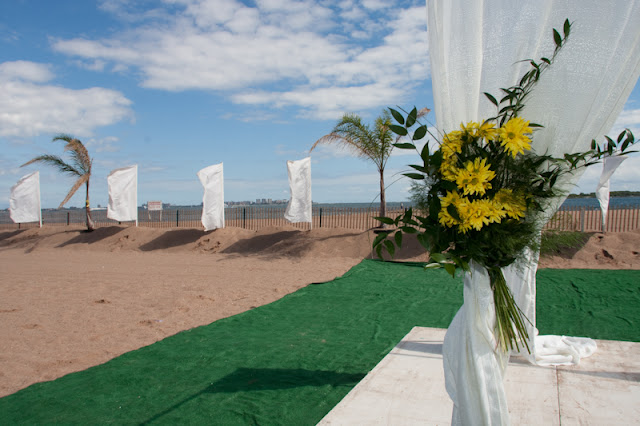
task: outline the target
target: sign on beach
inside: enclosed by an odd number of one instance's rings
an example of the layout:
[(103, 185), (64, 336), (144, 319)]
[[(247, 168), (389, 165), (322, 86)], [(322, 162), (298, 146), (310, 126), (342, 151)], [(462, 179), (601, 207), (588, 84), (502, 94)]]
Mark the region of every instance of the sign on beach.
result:
[(150, 211), (161, 211), (162, 209), (162, 202), (160, 201), (148, 201), (147, 204), (147, 209)]

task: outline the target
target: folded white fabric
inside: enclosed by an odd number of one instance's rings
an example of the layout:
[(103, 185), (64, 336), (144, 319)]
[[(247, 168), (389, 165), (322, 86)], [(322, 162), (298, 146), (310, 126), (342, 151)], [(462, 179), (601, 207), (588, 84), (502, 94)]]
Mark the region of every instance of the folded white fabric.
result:
[(535, 336), (535, 354), (536, 364), (541, 366), (564, 365), (577, 365), (581, 359), (592, 355), (597, 349), (597, 344), (593, 339), (580, 337), (575, 337), (551, 335)]

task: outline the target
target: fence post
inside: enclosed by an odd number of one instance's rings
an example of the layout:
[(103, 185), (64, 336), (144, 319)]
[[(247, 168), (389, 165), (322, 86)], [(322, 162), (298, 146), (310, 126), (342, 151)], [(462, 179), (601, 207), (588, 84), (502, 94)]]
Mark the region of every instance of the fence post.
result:
[(67, 226), (69, 226), (70, 222), (70, 212), (67, 212)]
[(582, 207), (580, 210), (580, 218), (581, 232), (583, 232), (584, 234), (585, 228), (585, 207)]
[(323, 210), (321, 206), (319, 209), (319, 226), (321, 229), (322, 225), (322, 214)]
[(176, 213), (176, 227), (179, 227), (179, 211), (177, 208)]
[(246, 207), (243, 207), (243, 223), (242, 227), (243, 229), (245, 228), (246, 220)]

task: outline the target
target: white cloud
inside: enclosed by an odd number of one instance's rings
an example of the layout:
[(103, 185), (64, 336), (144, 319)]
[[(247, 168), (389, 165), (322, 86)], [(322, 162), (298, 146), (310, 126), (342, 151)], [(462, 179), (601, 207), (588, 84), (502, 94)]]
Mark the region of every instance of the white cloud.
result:
[(107, 137), (97, 139), (93, 138), (89, 139), (85, 144), (87, 148), (92, 150), (96, 152), (116, 152), (120, 150), (117, 146), (118, 138), (113, 136), (109, 136)]
[(611, 137), (616, 136), (624, 129), (627, 128), (631, 130), (636, 138), (640, 138), (640, 109), (629, 109), (627, 110), (623, 110), (618, 117), (613, 127), (610, 135)]
[(98, 87), (76, 90), (48, 84), (55, 77), (48, 65), (24, 61), (15, 61), (0, 64), (0, 105), (0, 136), (15, 138), (24, 138), (53, 133), (69, 133), (82, 137), (91, 135), (96, 127), (110, 125), (133, 116), (130, 106), (131, 102), (119, 92)]
[[(619, 166), (611, 177), (610, 186), (610, 191), (637, 191), (640, 180), (640, 155), (636, 154), (632, 154)], [(575, 189), (570, 192), (575, 193), (590, 193), (595, 192), (602, 170), (602, 165), (595, 165), (588, 168), (582, 176)]]
[[(164, 0), (164, 13), (154, 9), (156, 20), (150, 14), (134, 10), (121, 0), (111, 0), (102, 2), (102, 8), (135, 23), (134, 14), (144, 23), (103, 40), (74, 39), (53, 41), (53, 49), (87, 61), (86, 67), (135, 71), (142, 77), (141, 86), (172, 91), (207, 89), (221, 91), (229, 95), (234, 102), (258, 105), (303, 106), (303, 116), (321, 119), (333, 118), (346, 111), (357, 111), (400, 102), (419, 83), (428, 78), (425, 6), (385, 10), (386, 17), (377, 16), (388, 4), (379, 0), (366, 0), (361, 3), (349, 2), (332, 7), (309, 0), (258, 0), (253, 7), (234, 0)], [(362, 40), (373, 35), (366, 44), (362, 46)]]
[(54, 76), (50, 69), (50, 65), (36, 63), (27, 61), (14, 61), (10, 62), (5, 62), (0, 64), (0, 82), (15, 81), (39, 83), (50, 81)]

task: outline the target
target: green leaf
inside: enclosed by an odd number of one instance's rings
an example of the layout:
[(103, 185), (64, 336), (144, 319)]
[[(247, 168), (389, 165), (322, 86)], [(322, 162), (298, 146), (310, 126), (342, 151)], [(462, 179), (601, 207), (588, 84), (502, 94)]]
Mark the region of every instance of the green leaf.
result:
[(420, 234), (417, 235), (416, 238), (418, 241), (425, 249), (430, 250), (430, 244), (428, 238), (425, 234), (420, 233)]
[(418, 230), (412, 227), (408, 226), (403, 226), (399, 229), (403, 232), (407, 234), (414, 234), (418, 233)]
[(597, 143), (595, 139), (592, 139), (591, 148), (593, 150), (595, 150), (597, 146)]
[(564, 27), (563, 30), (565, 38), (566, 38), (569, 36), (570, 32), (571, 24), (567, 18), (564, 23)]
[(389, 125), (389, 129), (396, 134), (402, 136), (406, 136), (408, 133), (406, 128), (402, 126), (391, 124), (393, 125)]
[(400, 113), (394, 109), (390, 108), (389, 109), (389, 110), (394, 118), (400, 125), (404, 125), (404, 119), (401, 113)]
[(548, 58), (544, 57), (543, 57), (541, 58), (540, 59), (540, 60), (548, 64), (549, 66), (551, 63), (551, 62)]
[(447, 206), (447, 211), (452, 217), (458, 221), (460, 221), (461, 220), (457, 210), (455, 206), (452, 204), (451, 204)]
[(553, 29), (553, 36), (555, 43), (557, 47), (560, 47), (562, 43), (562, 38), (556, 29)]
[(442, 253), (434, 253), (430, 255), (431, 259), (432, 259), (437, 262), (441, 263), (445, 262), (449, 260), (449, 256), (446, 255)]
[(421, 151), (420, 155), (423, 160), (423, 161), (426, 165), (428, 163), (429, 155), (429, 147), (427, 142), (423, 147)]
[(455, 269), (456, 271), (455, 265), (454, 265), (450, 263), (445, 263), (444, 266), (445, 270), (453, 277), (455, 278)]
[(410, 143), (395, 143), (392, 145), (400, 149), (416, 149), (415, 145)]
[(382, 245), (378, 245), (376, 248), (376, 252), (377, 256), (379, 259), (383, 259), (382, 254)]
[(484, 91), (484, 95), (489, 99), (487, 100), (491, 101), (497, 108), (499, 105), (497, 101), (494, 96), (489, 93), (485, 92)]
[(406, 209), (404, 216), (402, 217), (402, 221), (405, 222), (410, 221), (413, 213), (412, 207), (410, 207), (407, 211)]
[(428, 173), (427, 169), (423, 166), (417, 165), (408, 165), (411, 167), (416, 170), (426, 174)]
[(386, 238), (389, 234), (389, 232), (382, 232), (384, 233), (379, 233), (374, 240), (373, 244), (371, 245), (374, 247), (378, 246), (382, 241), (386, 239)]
[(425, 271), (427, 269), (438, 269), (442, 267), (443, 266), (439, 263), (430, 263), (424, 266)]
[[(630, 143), (631, 145), (633, 142), (634, 144), (632, 135), (627, 135), (627, 137), (623, 143), (621, 147), (621, 151), (623, 152), (626, 151), (626, 150)], [(626, 129), (624, 132), (626, 133)]]
[(385, 224), (389, 224), (390, 225), (394, 224), (394, 219), (393, 219), (386, 217), (374, 217), (374, 219), (379, 221)]
[(417, 180), (424, 180), (425, 178), (425, 176), (421, 174), (413, 173), (404, 173), (403, 175), (412, 179)]
[(412, 127), (415, 123), (417, 118), (417, 111), (416, 107), (414, 107), (407, 117), (406, 122), (406, 127), (408, 128)]
[(401, 231), (399, 231), (395, 233), (394, 238), (396, 246), (400, 248), (402, 245), (403, 235)]
[(427, 132), (427, 125), (423, 125), (419, 127), (418, 127), (414, 133), (412, 139), (413, 141), (423, 139)]
[(391, 241), (385, 239), (384, 244), (391, 257), (393, 258), (395, 254), (395, 247)]

